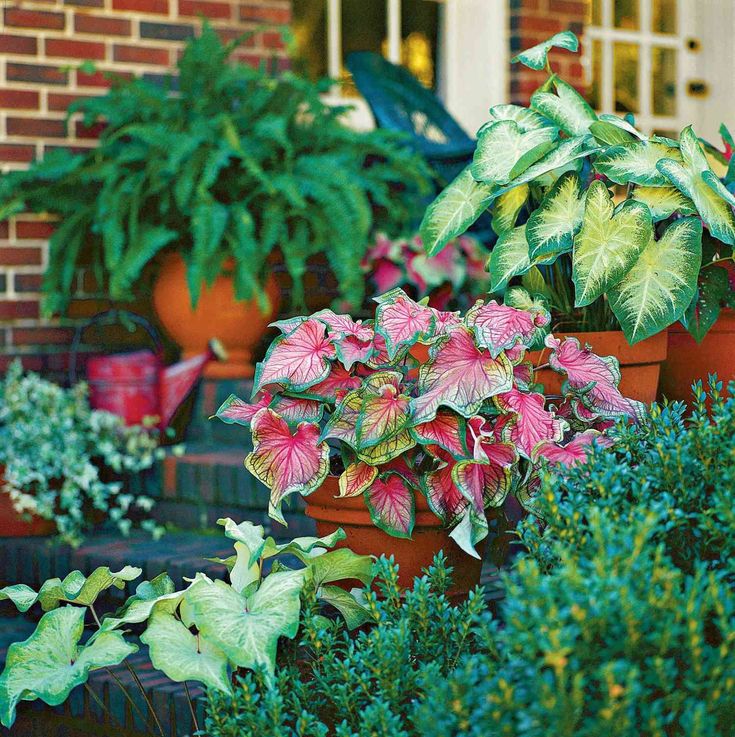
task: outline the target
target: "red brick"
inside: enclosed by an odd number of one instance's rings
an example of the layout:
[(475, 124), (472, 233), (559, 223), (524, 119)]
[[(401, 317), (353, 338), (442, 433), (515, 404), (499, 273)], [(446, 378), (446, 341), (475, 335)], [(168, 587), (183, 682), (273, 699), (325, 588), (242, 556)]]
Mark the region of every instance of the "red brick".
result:
[(112, 6), (113, 10), (125, 10), (146, 13), (162, 14), (167, 15), (169, 10), (169, 4), (168, 0), (112, 0)]
[(101, 60), (105, 59), (105, 47), (104, 43), (97, 43), (65, 39), (47, 39), (45, 42), (45, 52), (47, 56), (58, 57), (84, 59)]
[(35, 158), (35, 147), (31, 145), (17, 144), (2, 144), (0, 147), (0, 163), (9, 162), (14, 162), (29, 163)]
[(19, 293), (35, 293), (40, 292), (43, 279), (43, 274), (15, 274), (14, 281), (15, 291)]
[(3, 355), (0, 358), (0, 372), (7, 371), (8, 367), (18, 358), (20, 358), (24, 370), (29, 371), (41, 371), (44, 367), (43, 357), (37, 356)]
[(65, 26), (65, 18), (64, 14), (45, 11), (38, 11), (15, 7), (16, 8), (5, 8), (4, 13), (5, 25), (13, 27), (21, 27), (30, 28), (34, 30), (46, 29), (63, 30)]
[(197, 16), (202, 15), (208, 18), (217, 19), (229, 19), (231, 16), (231, 10), (232, 6), (228, 3), (220, 2), (209, 2), (201, 0), (179, 0), (178, 8), (180, 16)]
[(30, 83), (63, 85), (67, 84), (68, 76), (66, 72), (55, 66), (7, 62), (6, 73), (6, 77), (8, 81), (30, 82)]
[(33, 37), (22, 36), (7, 34), (0, 34), (0, 52), (5, 53), (23, 54), (36, 55), (37, 51), (37, 40)]
[(25, 300), (23, 301), (0, 301), (0, 319), (8, 320), (9, 319), (32, 318), (38, 318), (40, 313), (38, 301)]
[(169, 49), (137, 46), (122, 45), (116, 44), (113, 52), (114, 60), (118, 62), (126, 62), (157, 65), (162, 66), (168, 66), (170, 62), (169, 53)]
[(74, 21), (75, 31), (79, 33), (87, 33), (99, 36), (130, 36), (132, 27), (131, 21), (125, 19), (90, 15), (76, 13)]
[(262, 34), (262, 42), (264, 47), (268, 49), (280, 49), (284, 48), (284, 42), (281, 34), (276, 32), (266, 32)]
[(251, 21), (280, 24), (286, 24), (290, 22), (291, 16), (291, 11), (287, 8), (259, 7), (248, 4), (240, 7), (239, 14), (241, 21)]
[(76, 72), (77, 86), (104, 87), (110, 87), (112, 83), (112, 79), (116, 77), (120, 77), (124, 79), (130, 79), (133, 75), (128, 72), (109, 72), (97, 71), (92, 74), (88, 74), (78, 69)]
[(0, 89), (0, 107), (4, 108), (27, 109), (36, 110), (39, 106), (39, 93), (35, 91), (15, 89)]
[(80, 99), (89, 98), (91, 95), (85, 95), (66, 93), (59, 93), (49, 92), (47, 100), (48, 109), (52, 111), (66, 111), (69, 105), (73, 102)]
[(553, 13), (565, 14), (571, 16), (576, 20), (584, 21), (587, 13), (587, 3), (580, 0), (547, 0), (548, 4), (548, 9)]
[(21, 266), (41, 265), (41, 249), (38, 247), (2, 247), (0, 250), (0, 264), (4, 266)]
[(9, 235), (9, 225), (8, 220), (0, 222), (0, 238), (7, 239)]
[(81, 121), (77, 121), (75, 124), (75, 134), (77, 138), (86, 139), (97, 139), (106, 126), (106, 124), (101, 122), (100, 123), (96, 123), (88, 127)]
[[(62, 345), (66, 345), (70, 343), (73, 335), (73, 330), (65, 328), (45, 328), (13, 328), (11, 335), (12, 344), (17, 346), (24, 345), (42, 345), (47, 344)], [(23, 275), (26, 276), (36, 276), (34, 275)]]
[(66, 136), (66, 126), (63, 120), (37, 118), (22, 118), (8, 117), (6, 124), (7, 135), (12, 135), (43, 138), (62, 138)]
[(55, 227), (53, 223), (41, 221), (16, 221), (16, 237), (19, 239), (35, 239), (44, 240), (50, 238), (54, 231)]
[(566, 25), (562, 20), (554, 17), (532, 16), (522, 18), (521, 26), (524, 32), (529, 31), (540, 31), (546, 33), (555, 33), (561, 31)]

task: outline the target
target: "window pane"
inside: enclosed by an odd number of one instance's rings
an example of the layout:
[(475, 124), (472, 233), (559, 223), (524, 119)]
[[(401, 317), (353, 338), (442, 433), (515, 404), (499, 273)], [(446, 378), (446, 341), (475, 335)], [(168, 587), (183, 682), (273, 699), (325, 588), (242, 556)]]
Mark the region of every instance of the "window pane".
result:
[(296, 44), (296, 49), (293, 68), (315, 80), (327, 74), (327, 31), (326, 4), (325, 0), (292, 0), (292, 28)]
[(652, 31), (657, 33), (674, 34), (677, 32), (677, 0), (652, 0)]
[[(385, 54), (387, 50), (387, 0), (342, 0), (342, 41), (343, 61), (353, 51), (370, 51)], [(343, 62), (341, 80), (343, 84), (343, 94), (356, 96), (357, 92), (345, 67)]]
[(600, 110), (602, 106), (601, 95), (601, 86), (603, 74), (602, 67), (602, 42), (599, 40), (593, 40), (591, 47), (591, 60), (590, 69), (591, 77), (588, 94), (588, 100), (591, 106), (596, 110)]
[(652, 51), (652, 79), (653, 115), (675, 116), (677, 112), (676, 88), (677, 84), (677, 49), (654, 47)]
[(614, 4), (614, 26), (621, 29), (635, 30), (639, 30), (639, 0), (613, 0)]
[(602, 26), (602, 4), (603, 0), (591, 0), (590, 5), (589, 21), (591, 25), (596, 26)]
[(614, 99), (615, 111), (637, 113), (639, 108), (638, 58), (639, 54), (639, 45), (628, 43), (615, 43), (613, 47), (614, 65)]
[(439, 7), (438, 3), (421, 0), (402, 0), (401, 7), (401, 29), (402, 37), (401, 62), (428, 88), (436, 87), (437, 36), (439, 24)]

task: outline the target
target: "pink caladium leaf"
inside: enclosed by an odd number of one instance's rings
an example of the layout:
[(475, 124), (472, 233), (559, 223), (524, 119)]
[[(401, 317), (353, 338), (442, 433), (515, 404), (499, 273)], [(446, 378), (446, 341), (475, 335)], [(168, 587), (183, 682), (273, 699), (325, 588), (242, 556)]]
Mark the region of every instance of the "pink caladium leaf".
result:
[(449, 410), (440, 409), (433, 420), (414, 426), (413, 430), (418, 440), (422, 445), (435, 444), (446, 450), (453, 456), (459, 458), (466, 457), (467, 449), (465, 438), (466, 431), (464, 418)]
[(511, 488), (512, 475), (510, 467), (499, 465), (491, 461), (476, 461), (467, 460), (456, 463), (452, 470), (452, 479), (459, 490), (468, 500), (479, 514), (487, 507), (496, 507), (501, 505), (504, 501)]
[(389, 355), (385, 340), (382, 335), (376, 333), (374, 337), (372, 348), (372, 354), (366, 363), (368, 367), (374, 369), (380, 369), (392, 366), (403, 357), (409, 348), (404, 348), (393, 360)]
[(602, 435), (598, 431), (590, 429), (579, 434), (565, 444), (557, 443), (550, 441), (543, 441), (536, 446), (533, 453), (533, 460), (536, 461), (542, 458), (553, 464), (557, 464), (565, 466), (571, 466), (585, 462), (592, 446), (596, 444), (607, 448), (612, 444), (612, 440)]
[(435, 339), (447, 335), (453, 330), (463, 324), (458, 312), (442, 311), (432, 308), (435, 320), (434, 331)]
[(286, 421), (271, 409), (266, 408), (257, 414), (251, 423), (253, 444), (253, 451), (245, 458), (245, 466), (253, 475), (271, 490), (269, 509), (271, 516), (285, 525), (285, 521), (280, 510), (282, 501), (288, 494), (299, 493), (305, 496), (316, 490), (323, 482), (329, 472), (329, 447), (319, 441), (319, 427), (313, 423), (302, 422), (292, 431)]
[(415, 520), (415, 505), (414, 492), (399, 475), (390, 473), (377, 478), (365, 493), (365, 501), (370, 512), (373, 523), (382, 530), (395, 537), (404, 538), (410, 538), (412, 533)]
[(509, 438), (526, 458), (530, 458), (534, 448), (540, 442), (547, 440), (560, 441), (566, 428), (566, 424), (552, 412), (545, 408), (545, 395), (533, 392), (527, 393), (514, 389), (495, 398), (500, 411), (513, 413), (517, 421), (510, 427)]
[(399, 286), (403, 280), (403, 271), (400, 267), (386, 259), (380, 259), (374, 265), (371, 275), (378, 292), (383, 293)]
[(513, 372), (516, 386), (522, 390), (527, 391), (534, 382), (534, 370), (531, 362), (525, 361), (514, 365)]
[(359, 461), (358, 462), (349, 464), (339, 478), (340, 497), (353, 497), (358, 496), (371, 486), (377, 477), (378, 473), (378, 468)]
[(467, 325), (474, 331), (478, 345), (488, 349), (493, 357), (497, 357), (504, 350), (520, 345), (524, 347), (531, 343), (538, 327), (535, 321), (535, 316), (530, 312), (499, 304), (494, 299), (487, 304), (478, 301), (472, 309), (467, 313), (466, 320)]
[(419, 395), (413, 400), (414, 420), (418, 423), (428, 422), (434, 418), (440, 406), (450, 407), (466, 418), (476, 414), (485, 400), (493, 396), (511, 390), (513, 383), (513, 367), (503, 354), (495, 358), (475, 346), (472, 333), (466, 327), (460, 326), (451, 332), (445, 342), (432, 347), (432, 358), (419, 369)]
[(329, 309), (324, 309), (313, 314), (310, 319), (315, 319), (327, 325), (330, 337), (337, 338), (342, 338), (351, 336), (362, 342), (370, 342), (373, 338), (373, 328), (367, 324), (363, 324), (361, 320), (355, 321), (351, 316), (344, 314), (337, 314)]
[(351, 374), (349, 371), (338, 364), (333, 364), (329, 375), (322, 381), (308, 388), (302, 393), (309, 398), (321, 400), (327, 402), (336, 402), (337, 394), (340, 390), (347, 392), (359, 388), (362, 382), (360, 378)]
[(431, 338), (435, 320), (432, 309), (417, 303), (409, 297), (399, 288), (375, 298), (379, 305), (376, 310), (375, 331), (384, 338), (389, 360), (393, 360), (400, 348), (409, 346), (423, 339)]
[(437, 445), (432, 451), (441, 462), (435, 470), (422, 476), (422, 488), (431, 509), (446, 525), (450, 526), (460, 518), (470, 503), (457, 487), (452, 478), (452, 472), (456, 462), (452, 455)]
[(618, 389), (620, 374), (618, 360), (611, 356), (601, 357), (593, 353), (588, 347), (581, 348), (577, 338), (567, 337), (564, 342), (550, 335), (545, 340), (546, 346), (551, 349), (549, 364), (555, 371), (566, 374), (568, 388), (575, 393), (586, 407), (600, 416), (608, 418), (627, 416), (639, 420), (645, 416), (645, 406), (640, 402), (624, 397)]
[(320, 401), (282, 395), (277, 397), (270, 406), (276, 412), (290, 425), (305, 422), (317, 423), (322, 419), (324, 407)]
[(359, 459), (372, 465), (384, 465), (398, 458), (416, 445), (416, 438), (411, 428), (400, 432), (387, 440), (382, 441), (375, 445), (367, 447), (362, 447), (357, 450), (357, 455)]
[(390, 439), (407, 428), (411, 422), (410, 403), (410, 398), (402, 393), (393, 385), (388, 383), (378, 389), (376, 393), (366, 393), (357, 421), (356, 440), (360, 450), (373, 446)]
[(348, 393), (338, 402), (331, 416), (323, 429), (321, 436), (322, 441), (331, 438), (345, 442), (356, 450), (357, 448), (356, 427), (363, 400), (361, 392), (356, 390)]
[(268, 327), (276, 327), (282, 334), (286, 335), (294, 331), (298, 327), (310, 318), (303, 316), (295, 316), (272, 322)]
[(419, 477), (413, 467), (413, 459), (410, 455), (404, 454), (385, 464), (380, 467), (380, 473), (391, 471), (401, 476), (408, 484), (417, 489), (420, 487)]
[(236, 424), (249, 427), (252, 420), (257, 413), (262, 409), (269, 406), (273, 399), (273, 395), (268, 392), (263, 392), (254, 403), (248, 403), (239, 398), (235, 394), (231, 394), (220, 406), (214, 416), (215, 416), (227, 424)]
[(376, 355), (376, 349), (373, 338), (367, 341), (360, 340), (354, 336), (347, 336), (336, 341), (335, 346), (337, 357), (347, 370), (351, 369), (355, 363), (366, 364)]
[(297, 392), (302, 391), (322, 381), (329, 375), (331, 368), (331, 360), (337, 357), (333, 343), (325, 334), (326, 326), (321, 322), (314, 320), (306, 320), (290, 333), (275, 339), (262, 362), (257, 365), (254, 381), (254, 394), (264, 387), (274, 384), (282, 384), (286, 390)]

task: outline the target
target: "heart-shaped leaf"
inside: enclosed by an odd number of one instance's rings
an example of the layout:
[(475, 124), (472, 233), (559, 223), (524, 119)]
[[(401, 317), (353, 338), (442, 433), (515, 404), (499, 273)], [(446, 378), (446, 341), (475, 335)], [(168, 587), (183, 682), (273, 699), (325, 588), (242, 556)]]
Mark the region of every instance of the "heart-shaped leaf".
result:
[(658, 187), (669, 185), (669, 181), (657, 168), (658, 162), (662, 159), (669, 159), (681, 163), (682, 159), (678, 149), (668, 145), (660, 139), (654, 138), (644, 141), (638, 141), (609, 148), (595, 159), (594, 166), (596, 170), (618, 184), (627, 184), (632, 183), (645, 186)]
[(360, 341), (368, 341), (372, 340), (373, 334), (372, 326), (364, 323), (360, 320), (355, 321), (350, 315), (344, 314), (335, 314), (331, 309), (324, 309), (311, 315), (310, 319), (316, 319), (328, 326), (328, 332), (330, 337), (339, 339), (351, 336)]
[(168, 575), (164, 572), (149, 581), (145, 581), (138, 585), (135, 594), (127, 600), (121, 610), (113, 616), (105, 617), (102, 622), (102, 630), (112, 630), (124, 624), (132, 624), (146, 621), (150, 615), (154, 606), (158, 604), (158, 609), (171, 612), (175, 611), (183, 595), (184, 591), (176, 592), (174, 583)]
[(413, 345), (421, 339), (430, 338), (435, 320), (433, 311), (429, 308), (414, 301), (399, 288), (376, 298), (378, 304), (375, 321), (375, 332), (384, 337), (389, 359), (393, 360), (401, 347)]
[(420, 226), (420, 234), (427, 254), (432, 257), (441, 251), (448, 242), (465, 232), (489, 206), (495, 197), (494, 187), (475, 180), (468, 165), (439, 195), (427, 208)]
[(683, 215), (696, 215), (697, 211), (692, 201), (675, 188), (670, 186), (656, 187), (638, 187), (633, 190), (632, 198), (648, 206), (654, 223), (666, 219), (676, 212)]
[(501, 411), (512, 414), (515, 420), (508, 428), (508, 438), (526, 458), (530, 458), (533, 451), (537, 444), (545, 440), (560, 441), (566, 428), (566, 423), (545, 407), (546, 401), (544, 395), (534, 392), (524, 392), (514, 389), (498, 396), (495, 400)]
[(492, 227), (495, 233), (500, 236), (509, 231), (515, 226), (518, 216), (527, 199), (529, 191), (529, 186), (525, 184), (518, 187), (513, 188), (499, 197), (495, 202), (493, 209)]
[(422, 489), (432, 510), (448, 526), (455, 524), (463, 515), (470, 503), (466, 496), (460, 491), (453, 480), (452, 473), (457, 461), (451, 454), (439, 447), (431, 448), (432, 455), (439, 459), (440, 465), (433, 471), (420, 477)]
[(559, 255), (572, 251), (574, 237), (581, 227), (584, 213), (584, 198), (579, 177), (576, 173), (567, 172), (559, 178), (527, 221), (525, 234), (528, 245), (529, 259), (535, 263), (553, 262)]
[(321, 420), (324, 410), (324, 406), (321, 401), (299, 397), (287, 396), (282, 395), (276, 397), (270, 406), (272, 410), (280, 416), (290, 425), (297, 425), (302, 422), (317, 423)]
[(292, 432), (287, 423), (270, 409), (265, 409), (253, 419), (252, 428), (253, 451), (245, 458), (245, 466), (250, 472), (271, 490), (270, 513), (285, 525), (280, 509), (283, 498), (292, 493), (299, 493), (305, 496), (317, 489), (323, 482), (329, 470), (329, 447), (319, 440), (320, 431), (318, 426), (310, 423), (302, 423)]
[(529, 248), (526, 236), (527, 223), (517, 227), (501, 236), (493, 247), (488, 264), (488, 269), (491, 281), (491, 292), (498, 292), (503, 290), (512, 278), (525, 272), (531, 265), (529, 258)]
[(612, 199), (605, 185), (600, 181), (595, 181), (590, 186), (587, 193), (582, 226), (574, 241), (573, 264), (573, 279), (575, 286), (575, 305), (579, 307), (589, 304), (602, 295), (629, 271), (653, 236), (652, 220), (648, 208), (641, 203), (630, 200), (626, 201), (614, 212)]
[(702, 341), (719, 316), (721, 311), (723, 300), (731, 292), (727, 270), (723, 268), (717, 266), (704, 269), (701, 273), (696, 294), (681, 319), (682, 323), (698, 344)]
[(683, 130), (680, 136), (680, 147), (683, 163), (666, 158), (658, 162), (657, 166), (660, 172), (679, 190), (694, 202), (699, 215), (706, 225), (712, 235), (727, 244), (735, 246), (735, 217), (728, 202), (706, 182), (702, 175), (711, 170), (702, 146), (690, 125)]
[(37, 601), (37, 592), (30, 587), (24, 584), (16, 584), (0, 588), (0, 601), (9, 600), (13, 603), (20, 612), (24, 613)]
[(465, 417), (474, 416), (485, 400), (511, 388), (513, 377), (511, 362), (502, 354), (495, 359), (475, 345), (472, 333), (466, 327), (458, 327), (450, 335), (446, 342), (432, 349), (433, 354), (429, 362), (420, 367), (418, 383), (419, 395), (413, 399), (414, 419), (416, 423), (427, 422), (435, 417), (439, 406), (450, 407)]
[(658, 241), (651, 240), (629, 272), (611, 290), (609, 295), (610, 305), (631, 345), (663, 330), (681, 317), (693, 299), (697, 286), (697, 281), (702, 258), (702, 225), (698, 218), (691, 217), (678, 220), (670, 224)]
[(542, 458), (555, 465), (572, 466), (586, 461), (593, 445), (597, 444), (605, 447), (610, 445), (612, 441), (604, 436), (597, 430), (590, 429), (578, 434), (566, 444), (562, 444), (551, 441), (543, 441), (536, 446), (533, 453), (533, 460), (537, 461)]
[(483, 304), (480, 300), (467, 312), (466, 319), (467, 326), (473, 330), (478, 346), (488, 349), (493, 357), (497, 357), (501, 352), (514, 346), (519, 343), (526, 345), (531, 342), (539, 326), (536, 323), (534, 314), (505, 305), (498, 304), (494, 299), (487, 304)]
[(415, 519), (415, 506), (414, 493), (401, 476), (391, 473), (376, 479), (365, 494), (365, 501), (370, 512), (373, 523), (382, 530), (395, 537), (410, 539)]
[(9, 729), (15, 721), (15, 710), (19, 701), (40, 699), (52, 707), (64, 702), (73, 688), (86, 682), (90, 671), (118, 664), (138, 649), (135, 645), (127, 643), (119, 632), (102, 632), (87, 646), (78, 646), (83, 633), (86, 608), (66, 606), (45, 613), (34, 632), (27, 640), (11, 644), (8, 650), (5, 667), (0, 679), (0, 722)]
[(487, 507), (496, 507), (502, 505), (510, 490), (512, 475), (510, 469), (485, 461), (474, 461), (464, 460), (455, 464), (452, 473), (452, 479), (459, 490), (471, 503), (476, 511), (480, 513)]
[[(324, 402), (335, 402), (339, 392), (347, 392), (357, 388), (361, 385), (361, 379), (357, 376), (352, 375), (349, 371), (338, 364), (333, 364), (330, 372), (326, 379), (310, 387), (302, 393), (302, 395), (317, 400)], [(344, 343), (337, 345), (338, 356), (340, 352), (340, 346), (344, 348)], [(371, 345), (369, 355), (372, 355), (373, 350)], [(358, 356), (353, 356), (356, 360)]]
[(549, 51), (554, 47), (561, 48), (575, 52), (578, 50), (579, 43), (575, 34), (572, 31), (566, 30), (555, 34), (548, 39), (524, 51), (512, 58), (511, 63), (519, 62), (532, 69), (537, 70), (543, 70), (547, 65), (548, 61), (547, 59)]
[(547, 127), (554, 127), (553, 123), (535, 111), (525, 107), (513, 104), (501, 104), (491, 107), (489, 111), (491, 118), (480, 130), (478, 134), (498, 120), (511, 120), (516, 122), (523, 133), (532, 130)]
[(376, 478), (379, 470), (375, 467), (360, 461), (347, 466), (339, 479), (340, 497), (351, 497), (358, 496), (364, 492), (373, 482)]
[(466, 456), (467, 450), (465, 443), (465, 422), (463, 418), (450, 410), (439, 410), (433, 420), (414, 426), (413, 430), (419, 442), (424, 445), (438, 445), (455, 457), (461, 458)]
[(359, 450), (374, 446), (393, 437), (407, 428), (411, 422), (410, 399), (407, 395), (399, 394), (397, 389), (389, 384), (384, 386), (375, 394), (370, 393), (365, 395), (358, 417), (356, 429), (356, 441)]
[(214, 416), (221, 420), (227, 424), (236, 424), (249, 427), (254, 416), (262, 409), (269, 406), (273, 399), (273, 395), (268, 392), (263, 392), (255, 402), (251, 403), (245, 402), (234, 394), (230, 394), (228, 398), (220, 405)]
[(416, 445), (416, 439), (412, 429), (407, 429), (390, 438), (372, 446), (360, 448), (357, 452), (358, 459), (371, 465), (383, 465), (397, 458)]
[(369, 555), (359, 555), (347, 548), (341, 548), (312, 557), (309, 561), (309, 566), (315, 585), (319, 587), (325, 584), (352, 579), (359, 580), (364, 586), (369, 586), (373, 579), (373, 557)]
[(352, 592), (349, 592), (338, 586), (330, 585), (321, 586), (317, 591), (317, 595), (319, 599), (334, 607), (343, 617), (348, 629), (354, 629), (368, 622), (372, 621), (372, 616), (365, 606), (360, 603)]
[(625, 145), (640, 140), (624, 129), (608, 121), (600, 119), (590, 125), (589, 132), (594, 136), (595, 140), (604, 145), (609, 146)]
[(597, 116), (589, 105), (579, 93), (570, 85), (559, 78), (554, 76), (539, 90), (534, 93), (531, 98), (531, 107), (535, 110), (554, 123), (569, 136), (577, 136), (587, 134), (591, 124), (597, 120)]

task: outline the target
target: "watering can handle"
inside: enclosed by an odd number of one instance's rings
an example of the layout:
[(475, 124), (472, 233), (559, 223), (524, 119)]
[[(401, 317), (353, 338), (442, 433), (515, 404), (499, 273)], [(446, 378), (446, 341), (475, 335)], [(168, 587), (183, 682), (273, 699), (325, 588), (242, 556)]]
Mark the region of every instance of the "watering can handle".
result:
[(77, 380), (77, 361), (82, 335), (85, 330), (95, 324), (105, 322), (112, 324), (119, 322), (129, 321), (143, 328), (148, 334), (153, 344), (157, 356), (162, 354), (163, 348), (160, 336), (151, 323), (139, 314), (127, 310), (111, 309), (96, 314), (84, 323), (77, 326), (70, 350), (69, 371), (70, 384), (74, 385)]

